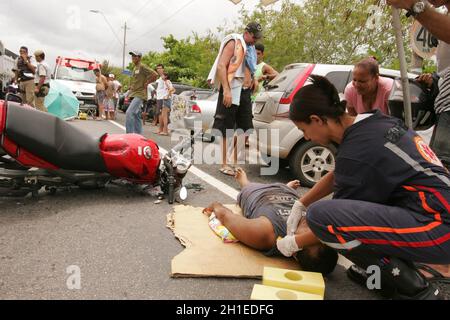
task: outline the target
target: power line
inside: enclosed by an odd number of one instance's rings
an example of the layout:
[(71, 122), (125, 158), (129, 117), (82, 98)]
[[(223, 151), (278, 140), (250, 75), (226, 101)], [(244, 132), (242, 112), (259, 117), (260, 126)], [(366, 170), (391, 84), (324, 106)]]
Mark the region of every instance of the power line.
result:
[(150, 4), (151, 0), (148, 0), (145, 4), (138, 9), (135, 13), (129, 16), (128, 17), (126, 20), (129, 21), (131, 17), (136, 18), (141, 14), (142, 14), (142, 11)]
[[(135, 22), (139, 16), (140, 17), (145, 12), (144, 8), (145, 10), (147, 7), (149, 3), (150, 5), (151, 0), (150, 0), (142, 6), (139, 10), (140, 11), (136, 11), (136, 13), (132, 15), (129, 15), (127, 21), (129, 21), (131, 17)], [(156, 11), (156, 8), (162, 7), (160, 6), (166, 2), (163, 0), (162, 0), (154, 7), (151, 8), (155, 11)]]
[(133, 43), (142, 38), (150, 34), (156, 30), (157, 28), (166, 23), (184, 9), (197, 0), (191, 0), (176, 11), (170, 16), (164, 19), (164, 21), (156, 25), (149, 29), (149, 30), (128, 43), (129, 44)]
[(103, 18), (111, 30), (118, 42), (122, 45), (122, 41), (120, 39), (118, 35), (111, 24), (110, 23), (103, 12), (99, 10), (90, 10), (90, 12), (98, 14), (100, 14)]

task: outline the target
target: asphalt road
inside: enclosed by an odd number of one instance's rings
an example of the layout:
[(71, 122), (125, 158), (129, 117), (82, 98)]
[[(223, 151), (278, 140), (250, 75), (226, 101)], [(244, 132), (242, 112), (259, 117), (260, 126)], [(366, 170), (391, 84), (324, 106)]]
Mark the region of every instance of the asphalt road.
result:
[[(217, 299), (246, 300), (250, 298), (253, 285), (261, 282), (256, 280), (230, 279), (174, 279), (170, 277), (171, 260), (184, 249), (166, 226), (166, 216), (173, 209), (165, 201), (155, 205), (155, 198), (144, 196), (134, 190), (113, 186), (101, 190), (87, 191), (76, 189), (57, 192), (54, 196), (43, 192), (38, 198), (0, 199), (0, 299), (141, 299), (202, 300)], [(344, 267), (340, 266), (327, 280), (326, 299), (379, 299), (375, 294), (357, 286), (347, 280)], [(204, 189), (190, 194), (185, 204), (202, 207), (215, 200), (232, 203), (232, 199), (193, 174), (188, 174), (186, 182), (201, 184)], [(71, 123), (92, 134), (101, 132), (123, 133), (122, 129), (109, 122), (75, 121)], [(260, 182), (290, 181), (289, 171), (282, 169), (276, 177), (263, 177), (259, 175), (260, 166), (244, 166), (252, 180)], [(66, 269), (71, 266), (79, 266), (81, 273), (81, 289), (69, 290), (67, 284), (69, 276)], [(199, 168), (236, 189), (238, 185), (233, 180), (218, 173), (219, 166), (198, 165)], [(170, 138), (156, 136), (151, 132), (155, 129), (147, 124), (144, 135), (156, 140), (160, 146), (169, 149)], [(117, 121), (123, 124), (123, 115)]]

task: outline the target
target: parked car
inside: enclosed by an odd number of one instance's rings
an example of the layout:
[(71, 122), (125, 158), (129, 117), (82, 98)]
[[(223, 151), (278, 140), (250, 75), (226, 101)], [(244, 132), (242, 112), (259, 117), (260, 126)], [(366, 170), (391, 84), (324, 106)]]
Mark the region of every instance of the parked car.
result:
[(209, 132), (212, 128), (219, 94), (220, 93), (216, 92), (204, 99), (192, 100), (188, 100), (185, 113), (183, 120), (184, 129), (192, 130), (195, 129), (199, 129), (199, 123), (206, 139), (212, 141), (212, 137)]
[(194, 101), (206, 99), (215, 93), (213, 90), (203, 89), (197, 89), (193, 90), (188, 90), (181, 93), (173, 96), (172, 107), (170, 115), (170, 129), (174, 130), (187, 128), (184, 123), (184, 118), (186, 114), (190, 112), (190, 108)]
[(178, 95), (185, 91), (191, 91), (199, 88), (196, 88), (190, 85), (174, 82), (172, 84), (175, 90), (175, 94)]
[[(335, 86), (343, 99), (346, 86), (352, 81), (352, 71), (355, 67), (351, 65), (336, 65), (314, 64), (297, 63), (289, 65), (272, 81), (266, 86), (264, 91), (257, 96), (254, 106), (254, 125), (256, 129), (279, 130), (279, 140), (272, 144), (269, 134), (267, 139), (258, 139), (259, 150), (263, 153), (269, 155), (276, 154), (280, 159), (288, 161), (290, 169), (294, 176), (300, 180), (303, 186), (311, 187), (329, 172), (334, 170), (336, 147), (332, 145), (325, 147), (306, 140), (303, 134), (288, 118), (289, 108), (296, 93), (305, 85), (309, 84), (308, 78), (312, 74), (326, 76)], [(400, 71), (385, 69), (380, 69), (380, 76), (392, 78), (400, 77)], [(413, 79), (417, 76), (411, 73), (409, 77)]]
[(196, 89), (194, 90), (190, 90), (184, 91), (177, 96), (184, 98), (186, 100), (203, 100), (208, 98), (215, 93), (215, 91), (206, 89)]

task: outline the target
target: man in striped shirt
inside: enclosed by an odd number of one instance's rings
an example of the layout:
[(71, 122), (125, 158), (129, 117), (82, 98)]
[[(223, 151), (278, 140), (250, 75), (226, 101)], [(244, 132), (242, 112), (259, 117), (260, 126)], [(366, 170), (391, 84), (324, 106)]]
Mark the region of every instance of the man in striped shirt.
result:
[[(450, 169), (450, 145), (449, 141), (450, 131), (450, 33), (447, 31), (450, 30), (450, 17), (448, 12), (450, 9), (450, 0), (431, 0), (427, 1), (432, 5), (420, 0), (387, 0), (387, 4), (392, 5), (398, 8), (407, 10), (432, 34), (439, 40), (437, 55), (436, 54), (439, 80), (439, 93), (435, 101), (435, 111), (438, 118), (437, 122), (430, 145), (446, 167)], [(432, 83), (431, 75), (423, 75), (419, 79), (428, 84)], [(445, 8), (447, 12), (443, 14), (434, 8)]]

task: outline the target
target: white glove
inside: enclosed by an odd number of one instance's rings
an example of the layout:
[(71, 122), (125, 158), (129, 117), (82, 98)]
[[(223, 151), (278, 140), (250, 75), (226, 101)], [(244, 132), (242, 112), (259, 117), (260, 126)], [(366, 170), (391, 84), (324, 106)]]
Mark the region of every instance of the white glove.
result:
[(277, 247), (280, 252), (285, 256), (287, 257), (291, 257), (296, 253), (302, 250), (302, 249), (298, 247), (297, 242), (296, 244), (295, 236), (289, 236), (277, 241)]
[(305, 206), (300, 201), (296, 201), (293, 207), (292, 208), (291, 213), (287, 221), (287, 235), (292, 236), (290, 235), (294, 235), (297, 230), (299, 224), (301, 219), (306, 213), (307, 210)]

